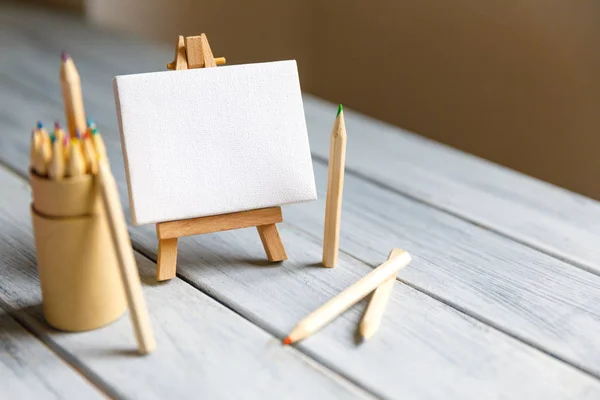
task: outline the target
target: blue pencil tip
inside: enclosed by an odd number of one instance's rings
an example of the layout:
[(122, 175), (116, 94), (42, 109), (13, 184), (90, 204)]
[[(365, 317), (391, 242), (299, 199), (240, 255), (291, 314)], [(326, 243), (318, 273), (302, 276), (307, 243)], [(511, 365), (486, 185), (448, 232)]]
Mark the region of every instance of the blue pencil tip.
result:
[(37, 129), (42, 129), (44, 126), (42, 122), (40, 121), (38, 121), (37, 124)]
[(94, 124), (93, 120), (89, 119), (87, 119), (87, 127), (90, 128), (94, 126)]
[(78, 128), (77, 130), (76, 128), (75, 135), (77, 139), (81, 139), (81, 134)]

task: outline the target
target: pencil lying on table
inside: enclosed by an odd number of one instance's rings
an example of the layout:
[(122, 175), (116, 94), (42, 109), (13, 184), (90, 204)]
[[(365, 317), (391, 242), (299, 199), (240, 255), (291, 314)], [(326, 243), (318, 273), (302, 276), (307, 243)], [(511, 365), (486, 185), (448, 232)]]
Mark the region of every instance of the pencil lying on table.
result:
[(334, 297), (318, 309), (300, 321), (288, 336), (283, 341), (284, 344), (290, 344), (302, 340), (316, 332), (350, 307), (359, 301), (391, 277), (395, 277), (399, 270), (409, 264), (411, 260), (410, 256), (405, 250), (398, 249), (393, 256), (345, 290)]
[[(382, 283), (373, 293), (359, 325), (359, 334), (363, 343), (370, 338), (378, 329), (390, 296), (393, 290), (396, 280), (396, 274), (393, 274), (388, 280)], [(388, 260), (400, 255), (401, 250), (397, 249), (393, 249), (388, 256)]]

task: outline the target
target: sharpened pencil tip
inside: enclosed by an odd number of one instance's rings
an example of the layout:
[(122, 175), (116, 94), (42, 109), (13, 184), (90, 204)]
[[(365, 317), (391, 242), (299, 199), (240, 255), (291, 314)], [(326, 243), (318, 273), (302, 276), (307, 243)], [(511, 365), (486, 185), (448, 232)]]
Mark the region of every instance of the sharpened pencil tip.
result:
[(336, 117), (340, 115), (340, 114), (343, 110), (343, 108), (342, 104), (339, 104), (338, 112), (337, 113)]
[(283, 341), (283, 344), (285, 345), (289, 345), (293, 342), (292, 341), (290, 337), (286, 337)]
[(40, 121), (38, 121), (37, 124), (37, 129), (42, 129), (44, 126), (42, 122)]
[(76, 129), (75, 133), (75, 137), (78, 139), (81, 139), (81, 131), (80, 133), (79, 129)]
[(93, 120), (88, 118), (87, 121), (87, 127), (89, 128), (93, 128), (95, 124), (94, 124)]
[(67, 52), (63, 50), (61, 53), (61, 60), (64, 62), (71, 58), (70, 56)]
[(59, 121), (55, 121), (54, 124), (54, 129), (57, 130), (61, 129), (61, 125), (60, 125)]

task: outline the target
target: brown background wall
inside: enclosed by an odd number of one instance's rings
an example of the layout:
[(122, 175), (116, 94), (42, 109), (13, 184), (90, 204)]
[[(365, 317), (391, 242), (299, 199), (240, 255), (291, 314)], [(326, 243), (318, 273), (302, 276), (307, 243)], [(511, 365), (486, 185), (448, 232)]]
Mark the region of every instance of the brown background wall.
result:
[(170, 42), (179, 34), (208, 33), (215, 55), (225, 55), (231, 63), (297, 58), (304, 90), (451, 145), (571, 189), (600, 199), (600, 159), (597, 155), (600, 144), (600, 24), (600, 2), (591, 0), (494, 0), (416, 1), (394, 0), (312, 0), (302, 1), (256, 0), (251, 2), (175, 0), (89, 0), (86, 4), (86, 14), (94, 22)]

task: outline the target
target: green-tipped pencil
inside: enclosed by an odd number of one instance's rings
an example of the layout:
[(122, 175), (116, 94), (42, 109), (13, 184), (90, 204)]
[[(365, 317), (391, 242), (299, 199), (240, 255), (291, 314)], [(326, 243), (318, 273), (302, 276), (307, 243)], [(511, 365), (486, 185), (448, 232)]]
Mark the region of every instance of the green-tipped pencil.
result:
[(340, 103), (330, 140), (329, 166), (328, 169), (328, 183), (325, 214), (322, 265), (330, 268), (336, 266), (338, 259), (340, 228), (342, 199), (346, 149), (346, 132), (342, 105)]

